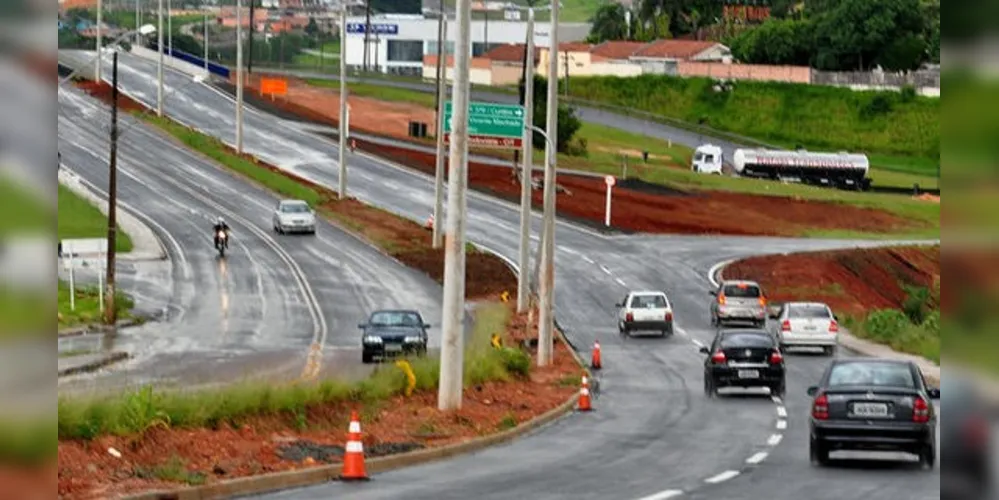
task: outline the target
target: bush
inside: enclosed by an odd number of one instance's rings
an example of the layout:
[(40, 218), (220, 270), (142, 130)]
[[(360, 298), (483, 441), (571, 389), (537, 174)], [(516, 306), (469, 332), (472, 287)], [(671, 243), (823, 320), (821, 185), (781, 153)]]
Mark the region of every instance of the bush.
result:
[(907, 293), (907, 297), (903, 302), (903, 310), (913, 324), (917, 325), (922, 324), (926, 317), (930, 299), (930, 290), (926, 287), (919, 287), (903, 285), (903, 287)]
[(875, 93), (860, 109), (860, 117), (864, 120), (869, 120), (890, 114), (893, 110), (893, 96), (886, 93)]
[(504, 347), (498, 351), (503, 361), (504, 366), (507, 372), (518, 376), (525, 377), (529, 375), (530, 370), (532, 363), (531, 357), (522, 350), (508, 347)]
[(902, 311), (894, 309), (882, 309), (870, 313), (867, 317), (863, 324), (863, 329), (872, 340), (878, 341), (884, 343), (890, 343), (891, 340), (900, 336), (903, 331), (913, 325)]
[(899, 98), (902, 103), (910, 103), (915, 101), (918, 95), (916, 90), (914, 86), (910, 85), (904, 85), (900, 91), (900, 98)]

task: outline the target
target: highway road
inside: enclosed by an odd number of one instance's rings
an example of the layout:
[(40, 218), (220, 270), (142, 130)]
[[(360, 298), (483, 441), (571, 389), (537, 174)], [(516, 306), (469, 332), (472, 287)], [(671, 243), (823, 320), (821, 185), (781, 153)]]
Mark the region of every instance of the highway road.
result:
[[(123, 114), (119, 144), (119, 200), (153, 228), (171, 255), (168, 262), (120, 263), (124, 289), (164, 309), (162, 320), (124, 331), (112, 342), (105, 342), (103, 347), (130, 352), (136, 357), (124, 367), (95, 377), (82, 376), (64, 384), (70, 387), (99, 383), (100, 387), (151, 382), (191, 385), (230, 381), (247, 376), (295, 377), (301, 374), (312, 344), (323, 346), (324, 373), (360, 370), (359, 332), (355, 326), (374, 309), (386, 307), (413, 307), (421, 310), (432, 324), (440, 325), (440, 287), (427, 276), (410, 269), (328, 223), (319, 224), (317, 236), (279, 236), (272, 231), (271, 215), (278, 198), (177, 145), (158, 131)], [(108, 144), (104, 129), (93, 124), (109, 122), (108, 107), (76, 90), (66, 87), (59, 92), (59, 144), (64, 165), (94, 186), (106, 188)], [(211, 227), (216, 216), (224, 216), (233, 231), (232, 247), (224, 260), (219, 258), (212, 245)], [(431, 346), (439, 346), (439, 328), (431, 329)], [(84, 342), (74, 338), (65, 343)]]
[[(884, 243), (758, 238), (674, 236), (607, 236), (560, 221), (556, 238), (556, 317), (572, 342), (584, 351), (599, 338), (604, 358), (595, 413), (570, 415), (516, 442), (467, 456), (378, 475), (364, 485), (331, 483), (269, 496), (273, 498), (324, 498), (346, 496), (362, 499), (391, 498), (568, 498), (663, 499), (679, 493), (695, 494), (728, 485), (740, 492), (753, 485), (758, 498), (797, 500), (804, 498), (937, 498), (939, 475), (892, 467), (888, 472), (865, 470), (848, 474), (811, 468), (798, 431), (805, 421), (808, 403), (805, 389), (817, 380), (828, 360), (808, 355), (790, 357), (787, 401), (776, 401), (764, 394), (706, 400), (701, 389), (702, 357), (697, 348), (709, 342), (713, 334), (708, 322), (709, 270), (725, 259), (761, 254), (840, 248)], [(245, 151), (328, 186), (337, 186), (336, 144), (253, 110), (246, 113)], [(350, 155), (349, 194), (421, 222), (433, 206), (433, 184), (427, 176), (360, 154)], [(667, 339), (620, 338), (616, 330), (614, 304), (630, 289), (666, 289), (676, 310), (677, 335)], [(168, 101), (167, 114), (231, 143), (233, 139), (233, 102), (226, 95), (201, 84), (186, 85), (188, 77), (170, 72), (169, 87), (181, 89)], [(518, 211), (513, 205), (476, 193), (469, 193), (468, 237), (508, 257), (516, 256)], [(125, 91), (151, 104), (155, 98), (155, 65), (125, 55)], [(795, 464), (793, 476), (784, 473), (786, 462)], [(787, 487), (767, 486), (772, 482), (787, 483)], [(535, 213), (535, 235), (540, 220)]]

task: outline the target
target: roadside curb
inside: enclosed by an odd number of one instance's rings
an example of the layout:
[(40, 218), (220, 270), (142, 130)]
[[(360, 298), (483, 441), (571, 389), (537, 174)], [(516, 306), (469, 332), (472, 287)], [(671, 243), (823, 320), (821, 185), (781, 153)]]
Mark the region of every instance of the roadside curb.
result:
[[(97, 324), (83, 326), (71, 327), (58, 331), (58, 337), (62, 338), (78, 336), (94, 333), (106, 333), (113, 328), (105, 325)], [(145, 320), (137, 318), (126, 320), (122, 320), (116, 323), (113, 329), (121, 329), (136, 326), (143, 324)]]
[(130, 353), (117, 351), (110, 354), (98, 360), (78, 366), (71, 367), (58, 371), (58, 377), (61, 377), (78, 374), (92, 372), (129, 358)]

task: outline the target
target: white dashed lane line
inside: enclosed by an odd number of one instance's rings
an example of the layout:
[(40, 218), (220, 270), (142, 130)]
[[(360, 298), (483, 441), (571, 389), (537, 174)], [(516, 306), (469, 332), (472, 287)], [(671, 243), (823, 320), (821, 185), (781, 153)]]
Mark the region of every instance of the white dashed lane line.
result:
[(594, 261), (590, 258), (584, 255), (583, 254), (582, 258), (584, 261), (590, 264), (595, 264), (595, 261)]
[(610, 275), (611, 273), (610, 269), (603, 265), (601, 265), (599, 266), (602, 271), (607, 274)]
[(786, 408), (783, 406), (778, 406), (777, 409), (777, 413), (780, 418), (786, 418), (787, 416)]
[(627, 288), (627, 284), (620, 278), (615, 278), (615, 281), (620, 285), (623, 287)]
[(768, 440), (767, 444), (772, 447), (775, 446), (780, 443), (783, 437), (782, 434), (772, 434)]
[(705, 479), (705, 482), (711, 484), (715, 484), (723, 482), (733, 478), (739, 475), (741, 472), (733, 470), (728, 470), (717, 475), (709, 478)]
[(746, 463), (754, 465), (761, 463), (768, 456), (768, 452), (762, 451), (753, 455), (746, 460)]
[(787, 428), (787, 421), (785, 420), (778, 420), (776, 426), (777, 430), (783, 430)]
[(666, 490), (664, 491), (640, 498), (639, 500), (664, 500), (672, 498), (683, 494), (683, 490)]

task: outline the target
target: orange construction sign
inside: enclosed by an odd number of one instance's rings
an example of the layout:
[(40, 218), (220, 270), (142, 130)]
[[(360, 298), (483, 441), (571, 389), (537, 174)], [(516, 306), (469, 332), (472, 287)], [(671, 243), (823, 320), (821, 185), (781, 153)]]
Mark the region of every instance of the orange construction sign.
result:
[(287, 81), (283, 79), (265, 78), (261, 78), (260, 83), (260, 90), (261, 94), (280, 95), (287, 95)]

